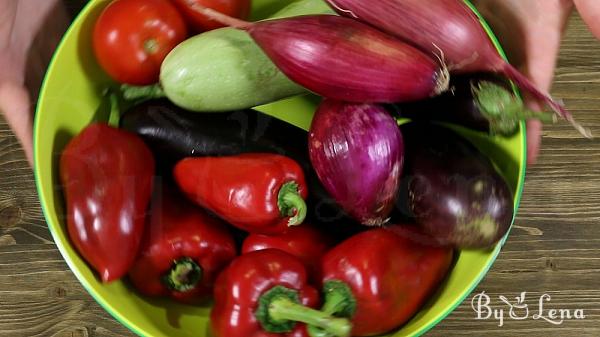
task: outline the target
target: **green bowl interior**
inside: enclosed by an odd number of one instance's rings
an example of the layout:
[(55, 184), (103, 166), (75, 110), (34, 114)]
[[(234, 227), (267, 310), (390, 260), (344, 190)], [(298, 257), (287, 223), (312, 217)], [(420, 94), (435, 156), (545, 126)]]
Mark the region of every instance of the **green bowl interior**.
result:
[[(40, 96), (34, 129), (35, 174), (42, 207), (50, 230), (57, 245), (68, 265), (87, 291), (114, 317), (139, 335), (156, 337), (193, 336), (210, 336), (209, 321), (210, 304), (203, 306), (192, 306), (179, 304), (163, 299), (152, 299), (141, 297), (125, 282), (118, 281), (111, 284), (102, 284), (70, 244), (65, 224), (64, 207), (58, 176), (58, 159), (63, 148), (70, 139), (102, 112), (101, 103), (103, 89), (111, 82), (96, 63), (91, 46), (91, 32), (95, 19), (110, 0), (97, 0), (90, 2), (69, 29), (57, 51), (48, 71)], [(436, 294), (410, 322), (389, 336), (410, 336), (422, 334), (450, 313), (477, 285), (493, 263), (503, 244), (504, 240), (493, 249), (485, 251), (459, 251), (455, 266)], [(512, 138), (493, 138), (479, 133), (462, 130), (460, 131), (491, 157), (509, 182), (515, 193), (515, 209), (517, 209), (523, 186), (525, 167), (525, 130), (522, 124), (520, 132)], [(307, 129), (317, 102), (313, 96), (293, 98), (258, 108), (262, 111)], [(289, 1), (273, 0), (254, 0), (254, 18), (262, 18), (286, 5)], [(490, 34), (489, 28), (482, 22)]]

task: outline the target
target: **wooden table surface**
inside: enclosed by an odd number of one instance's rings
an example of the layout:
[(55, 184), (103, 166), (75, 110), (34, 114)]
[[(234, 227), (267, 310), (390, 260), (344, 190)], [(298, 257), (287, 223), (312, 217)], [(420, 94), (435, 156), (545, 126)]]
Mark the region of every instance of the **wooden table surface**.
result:
[[(430, 332), (428, 336), (600, 336), (600, 140), (589, 141), (581, 138), (565, 122), (545, 128), (542, 153), (537, 165), (529, 169), (522, 201), (516, 222), (508, 241), (489, 273), (467, 300)], [(0, 116), (0, 336), (59, 336), (64, 337), (87, 336), (133, 336), (130, 332), (105, 312), (80, 285), (67, 266), (52, 240), (39, 205), (33, 175), (16, 140), (4, 120)], [(570, 22), (560, 56), (553, 94), (564, 99), (579, 121), (600, 135), (600, 45), (586, 29), (580, 18), (575, 16)], [(478, 320), (470, 302), (474, 296), (484, 291), (491, 298), (490, 306), (505, 310), (502, 327), (496, 319)], [(572, 318), (577, 308), (584, 312), (585, 319), (567, 319), (561, 324), (553, 324), (543, 319), (533, 319), (534, 314), (539, 314), (539, 300), (544, 293), (552, 297), (544, 303), (542, 315), (548, 318), (550, 309), (569, 309)], [(509, 307), (498, 298), (502, 295), (512, 302), (522, 292), (527, 292), (525, 302), (529, 307), (529, 318), (515, 321), (509, 317)], [(523, 311), (515, 310), (514, 314), (522, 315)], [(73, 12), (75, 1), (70, 1)]]

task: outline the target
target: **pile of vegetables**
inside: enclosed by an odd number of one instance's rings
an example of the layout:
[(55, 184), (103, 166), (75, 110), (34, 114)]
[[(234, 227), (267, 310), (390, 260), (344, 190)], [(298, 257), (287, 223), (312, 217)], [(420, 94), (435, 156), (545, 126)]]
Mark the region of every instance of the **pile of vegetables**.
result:
[[(105, 283), (126, 278), (142, 294), (195, 304), (213, 296), (211, 319), (214, 336), (368, 336), (386, 333), (403, 325), (414, 316), (440, 285), (451, 268), (455, 249), (489, 249), (506, 235), (514, 215), (513, 192), (492, 161), (446, 123), (502, 137), (514, 134), (523, 119), (553, 120), (553, 114), (528, 111), (511, 90), (509, 79), (588, 135), (561, 104), (539, 90), (497, 54), (477, 17), (462, 0), (383, 0), (370, 3), (362, 0), (298, 0), (266, 21), (248, 22), (250, 0), (113, 0), (96, 21), (92, 44), (99, 64), (120, 85), (123, 113), (114, 108), (111, 123), (93, 123), (81, 131), (61, 153), (60, 176), (66, 201), (68, 234), (76, 249)], [(258, 105), (309, 92), (322, 97), (308, 132), (252, 109)]]

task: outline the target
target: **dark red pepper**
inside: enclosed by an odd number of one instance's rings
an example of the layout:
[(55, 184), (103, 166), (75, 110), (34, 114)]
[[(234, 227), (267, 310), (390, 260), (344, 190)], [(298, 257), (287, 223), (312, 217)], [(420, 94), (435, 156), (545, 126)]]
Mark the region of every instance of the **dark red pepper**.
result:
[[(405, 323), (417, 312), (443, 279), (448, 271), (452, 261), (453, 252), (451, 248), (444, 248), (413, 240), (414, 235), (399, 235), (399, 231), (380, 228), (367, 231), (354, 236), (338, 245), (325, 255), (322, 262), (324, 303), (322, 312), (352, 319), (352, 336), (368, 336), (382, 334), (399, 327)], [(309, 327), (309, 331), (314, 334), (318, 329)]]
[(214, 297), (215, 303), (211, 313), (211, 325), (215, 337), (274, 337), (278, 336), (295, 337), (307, 337), (306, 326), (297, 322), (317, 325), (331, 336), (349, 336), (350, 324), (345, 318), (335, 318), (311, 308), (318, 305), (318, 292), (307, 283), (307, 273), (301, 261), (289, 254), (277, 249), (266, 249), (245, 254), (235, 259), (219, 276), (215, 286)]
[(248, 253), (252, 251), (262, 250), (272, 248), (284, 251), (296, 257), (302, 261), (309, 271), (312, 280), (320, 280), (320, 267), (321, 259), (333, 244), (333, 240), (327, 235), (313, 226), (306, 224), (305, 225), (291, 228), (283, 234), (274, 235), (254, 234), (250, 234), (244, 241), (242, 247), (242, 254)]
[(259, 154), (243, 154), (234, 156), (187, 158), (179, 162), (174, 169), (174, 178), (183, 192), (193, 201), (211, 211), (229, 223), (243, 230), (254, 233), (269, 234), (284, 233), (289, 227), (301, 224), (306, 216), (306, 207), (305, 200), (308, 193), (302, 168), (293, 160), (287, 157), (275, 154), (257, 153)]
[(203, 299), (212, 293), (213, 285), (218, 273), (236, 257), (236, 248), (234, 240), (225, 223), (209, 215), (197, 206), (191, 204), (171, 188), (165, 186), (163, 192), (157, 194), (153, 201), (139, 256), (129, 273), (130, 280), (141, 293), (151, 296), (167, 296), (183, 302), (196, 302)]
[(136, 257), (143, 232), (146, 210), (151, 197), (153, 184), (155, 163), (152, 153), (137, 135), (99, 123), (95, 123), (88, 126), (69, 142), (61, 155), (60, 166), (60, 175), (66, 200), (67, 212), (67, 226), (70, 239), (83, 258), (100, 274), (102, 281), (109, 282), (120, 278), (128, 272)]

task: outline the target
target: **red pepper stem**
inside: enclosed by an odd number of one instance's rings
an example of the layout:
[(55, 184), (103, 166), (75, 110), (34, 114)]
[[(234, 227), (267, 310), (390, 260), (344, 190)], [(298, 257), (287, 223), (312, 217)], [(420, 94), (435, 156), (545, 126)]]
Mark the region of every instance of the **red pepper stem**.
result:
[(283, 320), (302, 322), (309, 325), (318, 327), (330, 334), (332, 336), (350, 336), (351, 326), (347, 319), (341, 318), (335, 318), (320, 311), (306, 307), (300, 304), (295, 303), (290, 300), (285, 298), (281, 298), (273, 301), (269, 308), (269, 313), (273, 319), (278, 321)]
[[(324, 314), (336, 317), (343, 317), (349, 319), (353, 318), (356, 308), (356, 301), (349, 286), (344, 282), (336, 280), (325, 281), (323, 288), (324, 304), (321, 310)], [(315, 325), (308, 325), (307, 331), (311, 337), (329, 337), (326, 331)]]
[(323, 287), (324, 299), (324, 303), (321, 310), (325, 313), (339, 317), (345, 317), (350, 318), (353, 316), (356, 309), (356, 301), (351, 290), (346, 283), (334, 280), (325, 282)]
[(180, 292), (185, 292), (193, 290), (202, 278), (203, 272), (202, 268), (194, 261), (190, 257), (185, 257), (174, 261), (170, 270), (162, 278), (163, 283), (169, 290)]
[(294, 329), (296, 322), (301, 322), (311, 326), (314, 326), (333, 337), (345, 337), (350, 336), (352, 325), (346, 318), (337, 318), (317, 310), (305, 306), (300, 303), (297, 291), (281, 286), (276, 286), (263, 294), (259, 301), (259, 306), (255, 314), (262, 327), (266, 332), (275, 333), (281, 333), (290, 332)]
[(278, 205), (280, 212), (283, 216), (290, 217), (288, 224), (290, 227), (302, 224), (306, 217), (307, 213), (307, 207), (305, 202), (299, 194), (298, 189), (298, 184), (294, 182), (288, 182), (283, 185), (280, 190), (278, 196)]

